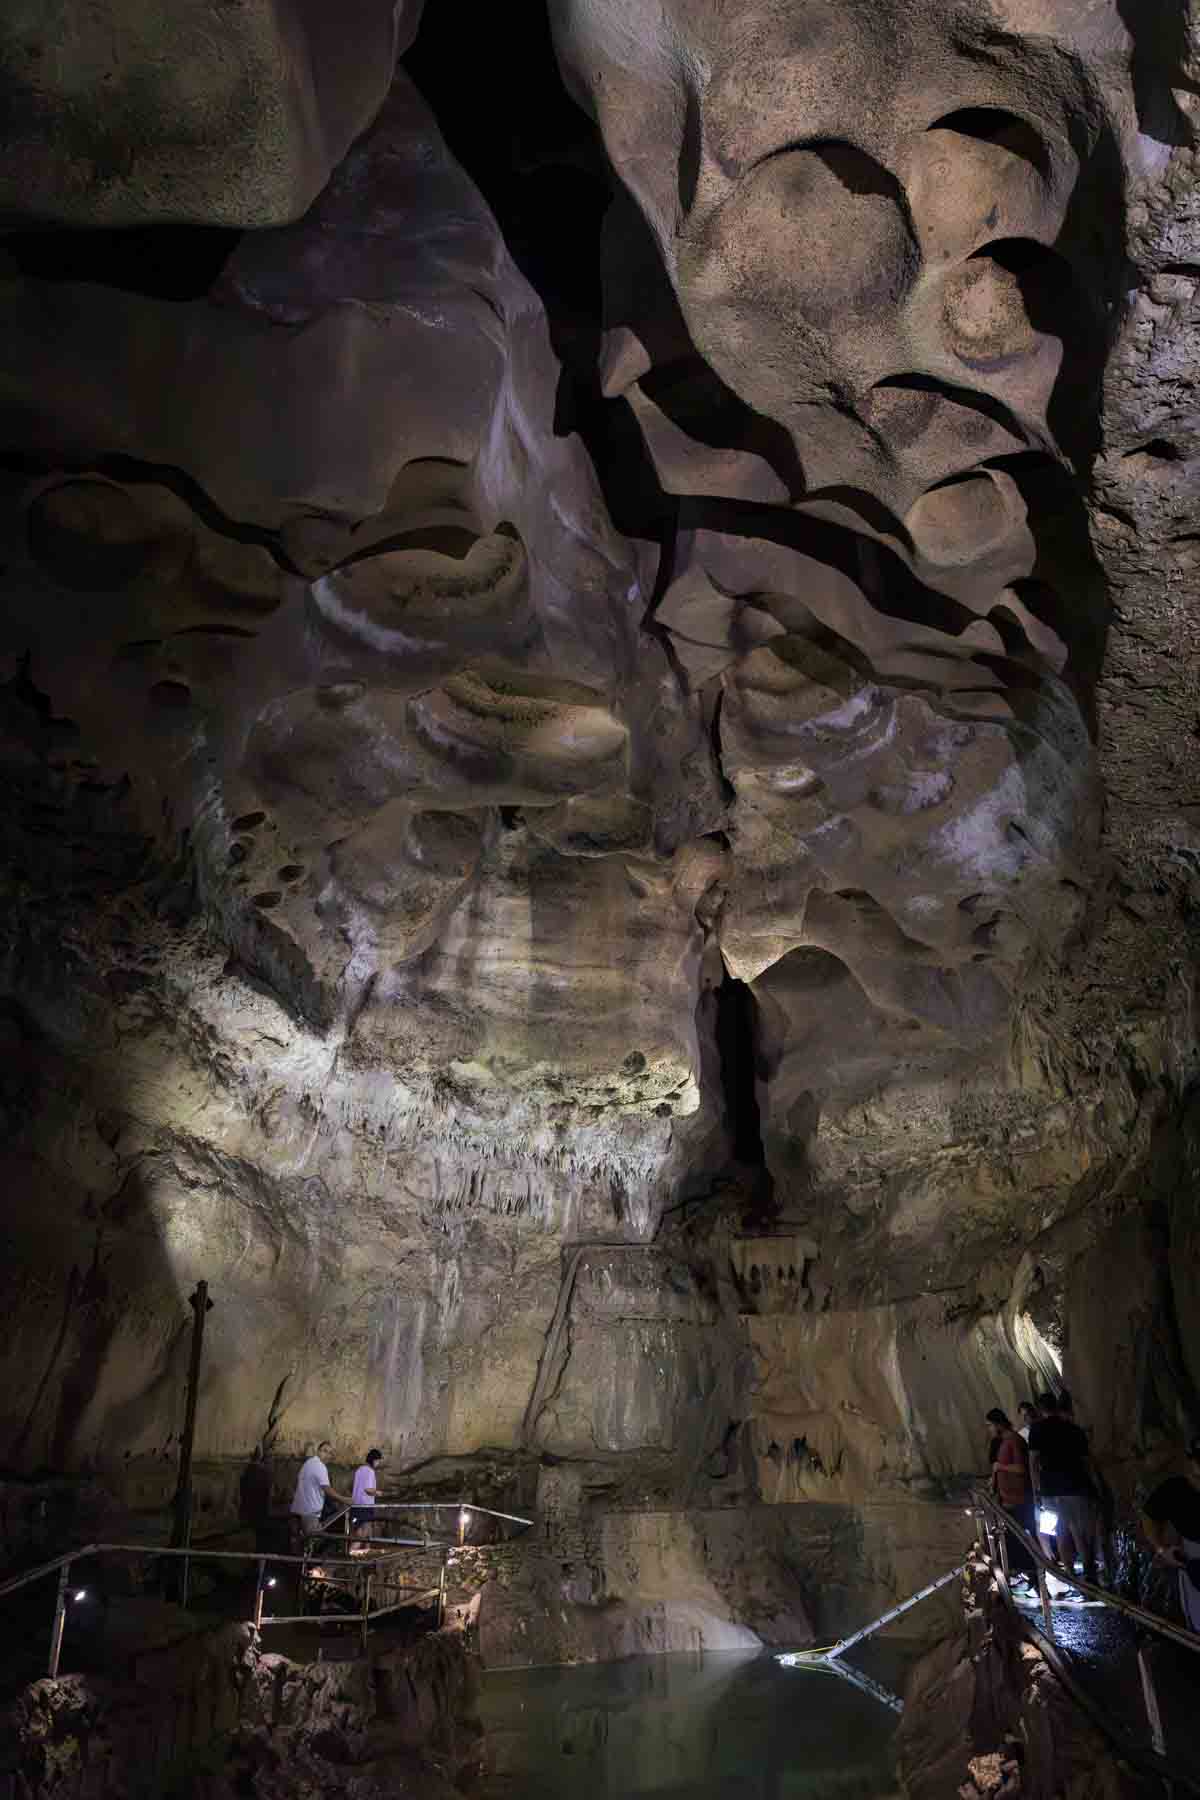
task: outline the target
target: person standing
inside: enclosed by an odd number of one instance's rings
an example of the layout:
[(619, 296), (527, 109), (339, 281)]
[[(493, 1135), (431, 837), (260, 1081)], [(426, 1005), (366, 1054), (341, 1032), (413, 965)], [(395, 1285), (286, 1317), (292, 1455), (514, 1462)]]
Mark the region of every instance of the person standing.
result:
[[(990, 1473), (993, 1492), (1000, 1506), (1031, 1536), (1035, 1528), (1027, 1446), (1002, 1410), (994, 1407), (986, 1416), (988, 1424), (993, 1428), (991, 1469)], [(1026, 1574), (1033, 1566), (1031, 1557), (1018, 1540), (1009, 1535), (1010, 1567)]]
[(1048, 1556), (1052, 1554), (1048, 1539), (1056, 1537), (1060, 1562), (1072, 1573), (1077, 1553), (1082, 1561), (1084, 1579), (1094, 1584), (1098, 1579), (1099, 1520), (1088, 1440), (1081, 1428), (1060, 1413), (1057, 1397), (1048, 1392), (1038, 1395), (1037, 1403), (1042, 1416), (1031, 1427), (1029, 1445), (1034, 1487), (1039, 1506), (1057, 1516), (1052, 1530), (1042, 1530), (1039, 1518), (1039, 1538)]
[(1018, 1410), (1022, 1422), (1018, 1429), (1018, 1434), (1024, 1442), (1028, 1445), (1032, 1426), (1040, 1416), (1037, 1406), (1033, 1401), (1026, 1400), (1019, 1403)]
[(371, 1536), (374, 1510), (378, 1500), (377, 1471), (383, 1460), (383, 1451), (373, 1447), (356, 1470), (353, 1478), (351, 1523), (356, 1535), (367, 1539)]
[(1191, 1467), (1188, 1473), (1169, 1477), (1158, 1485), (1142, 1504), (1142, 1523), (1145, 1536), (1159, 1555), (1179, 1571), (1179, 1597), (1184, 1621), (1189, 1629), (1200, 1634), (1200, 1474), (1200, 1436), (1191, 1440), (1186, 1452)]
[(326, 1439), (317, 1446), (316, 1453), (308, 1456), (300, 1468), (290, 1512), (299, 1518), (303, 1537), (309, 1538), (319, 1533), (325, 1499), (329, 1498), (344, 1505), (350, 1505), (349, 1498), (338, 1493), (331, 1485), (326, 1459), (332, 1452), (332, 1445)]

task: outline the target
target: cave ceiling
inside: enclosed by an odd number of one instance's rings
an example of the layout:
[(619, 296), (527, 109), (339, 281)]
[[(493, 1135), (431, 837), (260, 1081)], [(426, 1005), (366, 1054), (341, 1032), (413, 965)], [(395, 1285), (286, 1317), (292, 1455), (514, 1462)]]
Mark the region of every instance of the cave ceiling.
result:
[[(505, 1262), (504, 1280), (545, 1282), (563, 1239), (647, 1240), (678, 1205), (739, 1174), (759, 1229), (799, 1231), (834, 1289), (919, 1294), (1018, 1252), (1146, 1131), (1144, 1095), (1190, 1069), (1191, 957), (1200, 856), (1195, 635), (1200, 219), (1193, 184), (1194, 45), (1188, 8), (1070, 0), (556, 0), (523, 9), (381, 0), (72, 5), (7, 8), (0, 49), (8, 153), (0, 180), (0, 689), (8, 1186), (35, 1263), (56, 1231), (47, 1196), (59, 1194), (83, 1286), (152, 1214), (170, 1266), (299, 1288), (391, 1279), (441, 1318), (498, 1297), (462, 1339), (504, 1328), (495, 1243), (470, 1303), (443, 1291), (446, 1234), (534, 1218), (549, 1232), (541, 1263)], [(393, 1391), (378, 1428), (408, 1417)]]

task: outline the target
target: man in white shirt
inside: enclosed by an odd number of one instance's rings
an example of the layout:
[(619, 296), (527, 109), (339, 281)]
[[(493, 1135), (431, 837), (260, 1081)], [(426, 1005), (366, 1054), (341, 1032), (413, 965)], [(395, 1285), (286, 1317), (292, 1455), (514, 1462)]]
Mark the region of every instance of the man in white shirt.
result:
[(378, 1500), (377, 1479), (377, 1468), (384, 1458), (381, 1450), (374, 1448), (369, 1450), (363, 1462), (355, 1471), (352, 1492), (352, 1524), (358, 1537), (367, 1537), (371, 1535), (372, 1512)]
[(327, 1497), (345, 1504), (350, 1503), (347, 1497), (338, 1493), (332, 1488), (325, 1458), (332, 1453), (332, 1444), (323, 1440), (317, 1447), (316, 1453), (309, 1456), (301, 1466), (290, 1511), (299, 1518), (304, 1537), (311, 1537), (320, 1530), (324, 1502)]

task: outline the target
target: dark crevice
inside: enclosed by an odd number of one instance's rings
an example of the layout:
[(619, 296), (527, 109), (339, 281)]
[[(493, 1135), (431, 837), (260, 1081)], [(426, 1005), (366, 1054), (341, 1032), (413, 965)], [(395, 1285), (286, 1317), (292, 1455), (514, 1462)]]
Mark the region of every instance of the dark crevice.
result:
[[(543, 7), (479, 7), (474, 0), (444, 0), (438, 7), (426, 8), (417, 40), (404, 59), (404, 67), (432, 108), (447, 145), (482, 192), (501, 225), (507, 249), (546, 305), (551, 322), (598, 318), (600, 308), (599, 242), (601, 222), (611, 194), (611, 180), (596, 126), (566, 92), (553, 49), (548, 10)], [(537, 92), (535, 107), (497, 107), (497, 94)], [(471, 44), (471, 56), (463, 58), (463, 43)], [(554, 219), (554, 231), (545, 230), (546, 219)]]
[[(724, 694), (723, 689), (717, 688), (714, 700), (709, 730), (713, 762), (721, 787), (722, 798), (731, 808), (736, 800), (736, 790), (726, 774), (723, 764), (720, 727), (721, 713)], [(728, 840), (724, 833), (720, 833), (724, 846), (728, 849)]]
[(1183, 454), (1177, 445), (1165, 439), (1156, 438), (1139, 445), (1133, 449), (1124, 453), (1124, 458), (1141, 457), (1154, 461), (1173, 462), (1183, 460)]
[[(695, 441), (715, 449), (731, 448), (765, 462), (785, 488), (789, 502), (805, 494), (805, 479), (792, 437), (782, 425), (750, 410), (697, 353), (655, 365), (638, 382), (643, 393), (677, 429)], [(681, 339), (686, 333), (675, 297), (664, 292), (659, 306), (675, 315), (673, 322)]]
[[(483, 539), (479, 534), (464, 527), (450, 524), (438, 524), (401, 531), (383, 538), (374, 539), (360, 550), (347, 555), (338, 566), (347, 568), (357, 563), (386, 555), (409, 552), (431, 552), (446, 559), (463, 562)], [(520, 542), (519, 536), (512, 527), (505, 529), (498, 527), (495, 535), (503, 535)]]
[(822, 140), (798, 146), (818, 158), (850, 194), (857, 196), (876, 196), (890, 201), (907, 220), (909, 211), (907, 194), (896, 177), (873, 157), (852, 143), (838, 140)]
[(1045, 178), (1051, 174), (1051, 160), (1047, 147), (1038, 131), (1026, 120), (1004, 109), (988, 107), (971, 107), (943, 116), (935, 121), (930, 130), (948, 130), (979, 141), (997, 144), (1028, 162)]
[(691, 208), (696, 194), (702, 157), (703, 134), (699, 101), (693, 85), (689, 81), (686, 92), (684, 126), (679, 160), (678, 185), (681, 208), (686, 214)]
[[(562, 366), (555, 404), (554, 429), (557, 435), (579, 434), (589, 453), (611, 518), (620, 534), (668, 546), (677, 502), (662, 490), (637, 419), (625, 400), (602, 393), (599, 371), (602, 326), (624, 322), (605, 316), (602, 273), (605, 221), (617, 189), (596, 124), (569, 95), (557, 64), (546, 7), (479, 7), (474, 0), (446, 0), (426, 9), (417, 39), (403, 65), (435, 114), (448, 147), (477, 185), (497, 219), (509, 254), (545, 307), (552, 344)], [(537, 107), (496, 107), (497, 93), (537, 92)], [(464, 42), (473, 48), (469, 59), (461, 56)]]
[(0, 234), (0, 248), (26, 278), (43, 282), (91, 283), (162, 300), (184, 302), (202, 297), (214, 284), (243, 234), (239, 228), (161, 223), (153, 226), (120, 228), (19, 230)]
[(772, 1182), (767, 1168), (757, 1091), (756, 1005), (751, 986), (727, 973), (716, 989), (715, 1034), (726, 1123), (730, 1136), (733, 1161), (751, 1170), (760, 1171), (768, 1187)]
[(901, 557), (884, 544), (827, 520), (757, 502), (694, 497), (680, 502), (681, 530), (705, 530), (763, 541), (799, 551), (843, 573), (863, 590), (872, 606), (887, 616), (931, 626), (958, 637), (978, 616), (966, 605), (921, 583)]
[(1176, 148), (1194, 141), (1194, 129), (1176, 98), (1176, 91), (1197, 91), (1187, 71), (1191, 60), (1188, 9), (1182, 0), (1117, 0), (1117, 10), (1133, 44), (1132, 74), (1138, 125), (1145, 134), (1164, 145)]
[(145, 461), (122, 453), (105, 454), (81, 460), (53, 458), (0, 449), (0, 470), (27, 478), (55, 474), (100, 475), (125, 486), (154, 485), (164, 487), (185, 503), (211, 531), (232, 541), (265, 549), (285, 572), (308, 580), (308, 576), (284, 551), (274, 530), (230, 518), (192, 476), (178, 467)]

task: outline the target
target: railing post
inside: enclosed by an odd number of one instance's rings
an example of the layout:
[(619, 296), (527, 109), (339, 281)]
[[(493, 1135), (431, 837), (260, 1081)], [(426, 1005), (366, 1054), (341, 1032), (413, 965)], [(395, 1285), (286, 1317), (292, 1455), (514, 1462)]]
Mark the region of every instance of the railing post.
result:
[(264, 1598), (265, 1572), (266, 1561), (265, 1557), (260, 1557), (257, 1566), (257, 1577), (254, 1610), (254, 1623), (256, 1630), (261, 1630)]
[(986, 1549), (986, 1528), (984, 1511), (976, 1504), (972, 1510), (972, 1518), (975, 1537), (975, 1546), (981, 1550)]
[(365, 1573), (361, 1630), (362, 1652), (364, 1659), (368, 1653), (369, 1622), (370, 1614), (370, 1602), (374, 1570), (368, 1569)]
[(990, 1515), (984, 1514), (984, 1525), (986, 1541), (987, 1560), (994, 1566), (998, 1560), (996, 1546), (996, 1534)]
[[(171, 1542), (174, 1547), (186, 1547), (191, 1541), (192, 1493), (192, 1463), (205, 1319), (212, 1305), (208, 1298), (208, 1283), (200, 1280), (189, 1301), (194, 1314), (183, 1433), (181, 1437), (178, 1481), (174, 1505), (174, 1526)], [(186, 1606), (187, 1561), (185, 1557), (183, 1602)]]
[(1165, 1738), (1157, 1696), (1145, 1644), (1139, 1647), (1137, 1659), (1153, 1749), (1158, 1756), (1166, 1756)]
[(63, 1565), (59, 1572), (55, 1610), (51, 1635), (48, 1668), (49, 1679), (57, 1681), (65, 1627), (66, 1601), (71, 1564), (68, 1562)]
[(443, 1551), (439, 1582), (438, 1607), (438, 1630), (443, 1627), (445, 1619), (447, 1584), (447, 1562), (448, 1552)]
[(1037, 1568), (1039, 1594), (1046, 1632), (1051, 1639), (1055, 1637), (1051, 1601), (1045, 1569), (1039, 1561)]
[(1000, 1562), (1006, 1583), (1010, 1581), (1010, 1571), (1008, 1547), (1008, 1533), (1002, 1521), (997, 1525), (997, 1534)]

